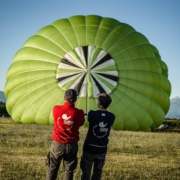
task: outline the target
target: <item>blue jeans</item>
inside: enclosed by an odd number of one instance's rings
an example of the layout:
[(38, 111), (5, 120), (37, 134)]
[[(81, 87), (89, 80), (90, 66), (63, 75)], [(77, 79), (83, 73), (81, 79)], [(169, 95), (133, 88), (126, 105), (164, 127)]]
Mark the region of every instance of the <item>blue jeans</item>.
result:
[[(83, 155), (81, 157), (80, 167), (82, 170), (81, 180), (99, 180), (101, 179), (102, 171), (105, 161), (106, 153), (102, 154), (91, 154), (84, 152), (83, 151)], [(91, 175), (91, 171), (93, 165), (93, 169), (92, 178)]]
[(46, 176), (46, 180), (56, 180), (57, 176), (61, 161), (63, 160), (64, 172), (63, 180), (73, 180), (73, 173), (77, 166), (78, 159), (77, 156), (78, 148), (78, 144), (76, 143), (63, 144), (53, 141), (51, 145), (50, 152), (48, 153), (46, 161), (46, 166), (47, 164), (48, 168)]

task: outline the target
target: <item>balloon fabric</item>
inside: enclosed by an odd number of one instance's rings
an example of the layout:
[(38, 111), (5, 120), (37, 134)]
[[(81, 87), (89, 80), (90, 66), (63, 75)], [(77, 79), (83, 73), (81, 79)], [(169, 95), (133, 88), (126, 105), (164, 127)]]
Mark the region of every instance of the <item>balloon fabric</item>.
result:
[(164, 121), (165, 115), (168, 111), (170, 104), (171, 85), (168, 79), (168, 68), (161, 58), (157, 48), (150, 44), (147, 38), (129, 25), (118, 21), (116, 19), (94, 15), (80, 16), (81, 15), (57, 20), (51, 24), (42, 28), (33, 36), (28, 39), (14, 57), (12, 64), (9, 68), (7, 74), (7, 79), (5, 87), (6, 104), (7, 110), (15, 122), (22, 123), (53, 124), (52, 110), (54, 105), (59, 104), (63, 104), (65, 91), (70, 88), (76, 89), (78, 96), (76, 107), (82, 109), (86, 114), (90, 110), (97, 110), (97, 94), (105, 92), (111, 96), (112, 102), (108, 110), (115, 114), (116, 118), (112, 129), (119, 130), (142, 131), (150, 131), (159, 126)]

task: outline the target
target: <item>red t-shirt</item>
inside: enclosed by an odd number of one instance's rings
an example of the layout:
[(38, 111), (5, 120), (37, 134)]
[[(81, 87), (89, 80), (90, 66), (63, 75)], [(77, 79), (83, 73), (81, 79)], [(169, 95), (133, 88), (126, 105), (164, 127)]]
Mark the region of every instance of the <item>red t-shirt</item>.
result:
[(75, 105), (68, 102), (65, 102), (64, 105), (59, 106), (59, 105), (54, 106), (53, 110), (54, 122), (54, 129), (52, 135), (52, 139), (58, 142), (63, 143), (69, 143), (78, 142), (79, 140), (79, 127), (83, 125), (85, 120), (84, 118), (84, 114), (83, 110), (82, 110), (75, 108)]

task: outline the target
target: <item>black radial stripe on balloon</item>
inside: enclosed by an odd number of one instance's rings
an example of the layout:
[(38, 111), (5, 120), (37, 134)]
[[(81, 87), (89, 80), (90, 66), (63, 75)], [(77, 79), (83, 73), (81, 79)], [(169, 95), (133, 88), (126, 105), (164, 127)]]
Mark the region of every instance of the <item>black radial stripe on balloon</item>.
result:
[(77, 94), (80, 94), (80, 91), (84, 81), (86, 74), (84, 74), (84, 75), (77, 84), (74, 89), (77, 91)]
[(68, 59), (64, 58), (61, 60), (61, 64), (62, 63), (72, 66), (79, 68), (80, 68), (80, 67), (70, 62)]
[(99, 62), (90, 68), (92, 69), (96, 67), (101, 64), (102, 64), (111, 59), (113, 58), (108, 54), (105, 55), (105, 56), (101, 58)]
[(99, 73), (95, 73), (104, 77), (112, 80), (118, 82), (118, 76), (111, 75), (107, 74)]
[[(87, 95), (87, 91), (88, 85), (86, 81), (85, 83), (85, 78), (87, 74), (89, 74), (95, 84), (95, 88), (94, 86), (93, 89), (96, 90), (96, 89), (101, 93), (108, 91), (109, 93), (109, 89), (105, 84), (101, 84), (96, 78), (95, 75), (96, 74), (103, 78), (106, 78), (106, 80), (113, 84), (114, 88), (117, 84), (118, 80), (118, 75), (117, 77), (115, 73), (114, 75), (114, 69), (113, 71), (109, 70), (108, 73), (103, 72), (98, 70), (98, 65), (99, 66), (107, 67), (108, 63), (106, 62), (110, 61), (111, 63), (115, 61), (112, 58), (108, 53), (103, 50), (102, 49), (96, 57), (93, 56), (94, 52), (96, 52), (96, 47), (92, 46), (81, 46), (83, 47), (79, 47), (75, 48), (75, 52), (79, 59), (73, 58), (75, 57), (71, 55), (71, 52), (67, 53), (62, 59), (60, 62), (61, 66), (59, 66), (59, 71), (56, 77), (57, 80), (60, 87), (65, 85), (65, 84), (69, 83), (69, 80), (72, 80), (73, 85), (72, 85), (76, 90), (80, 97), (82, 92), (83, 97), (85, 92)], [(71, 74), (68, 74), (68, 70), (69, 71), (67, 66), (64, 65), (68, 65), (70, 69), (76, 69), (76, 72), (71, 72)], [(88, 62), (89, 64), (88, 58), (94, 58), (90, 60), (95, 62), (92, 64), (90, 68)], [(80, 60), (82, 61), (84, 65), (79, 67), (78, 63), (78, 59)], [(73, 76), (75, 77), (79, 76), (78, 79), (74, 83)], [(63, 76), (63, 74), (65, 70), (67, 72), (66, 76), (65, 73)], [(63, 71), (62, 76), (61, 73), (61, 68)], [(78, 73), (76, 68), (78, 68), (80, 72), (79, 71)], [(94, 72), (93, 69), (97, 68)], [(86, 88), (86, 93), (85, 90), (85, 89), (82, 88)], [(94, 75), (91, 73), (96, 73), (94, 74)], [(70, 57), (68, 57), (68, 56), (72, 56)], [(115, 82), (117, 83), (112, 83)]]
[(70, 77), (76, 76), (76, 75), (81, 73), (78, 73), (71, 75), (58, 78), (57, 79), (58, 83), (59, 83), (64, 80)]
[(93, 79), (95, 83), (95, 84), (97, 87), (100, 93), (106, 93), (106, 92), (102, 86), (100, 84), (91, 73), (91, 76)]
[(86, 64), (87, 66), (88, 62), (88, 46), (82, 46), (82, 50), (85, 58)]

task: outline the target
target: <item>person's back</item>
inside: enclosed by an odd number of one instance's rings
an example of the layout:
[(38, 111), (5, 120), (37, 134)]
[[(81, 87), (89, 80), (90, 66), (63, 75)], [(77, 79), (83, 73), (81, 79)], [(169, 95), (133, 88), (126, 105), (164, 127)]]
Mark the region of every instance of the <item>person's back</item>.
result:
[(98, 110), (96, 111), (90, 111), (88, 114), (89, 127), (85, 142), (84, 143), (83, 150), (88, 153), (97, 154), (101, 154), (106, 152), (107, 150), (108, 138), (110, 131), (112, 125), (113, 125), (115, 117), (111, 112)]
[(54, 129), (52, 133), (52, 139), (53, 139), (50, 150), (47, 157), (46, 164), (48, 166), (48, 170), (46, 176), (46, 180), (54, 180), (57, 178), (57, 174), (60, 166), (61, 161), (63, 160), (64, 172), (63, 180), (72, 180), (73, 178), (73, 173), (77, 166), (77, 158), (78, 146), (77, 142), (79, 141), (79, 127), (82, 126), (85, 120), (84, 118), (84, 114), (83, 110), (82, 110), (75, 108), (75, 103), (77, 98), (77, 94), (75, 90), (74, 89), (70, 89), (65, 92), (64, 101), (65, 99), (64, 105), (59, 106), (59, 105), (54, 106), (53, 110), (54, 122)]
[(63, 143), (70, 143), (79, 141), (79, 127), (83, 125), (84, 121), (84, 112), (74, 107), (74, 104), (68, 103), (70, 102), (65, 102), (63, 106), (55, 106), (53, 110), (54, 120), (54, 130), (52, 136), (53, 139), (58, 142)]
[[(115, 118), (114, 114), (111, 114), (113, 113), (107, 111), (107, 108), (110, 104), (112, 100), (111, 100), (110, 96), (104, 93), (98, 95), (98, 106), (99, 110), (95, 111), (89, 111), (88, 116), (89, 126), (87, 134), (83, 147), (83, 154), (81, 158), (80, 166), (82, 170), (81, 180), (100, 180), (101, 178), (102, 170), (104, 165), (107, 149), (108, 139), (111, 127), (113, 125)], [(93, 165), (93, 173), (91, 178), (91, 171)]]

